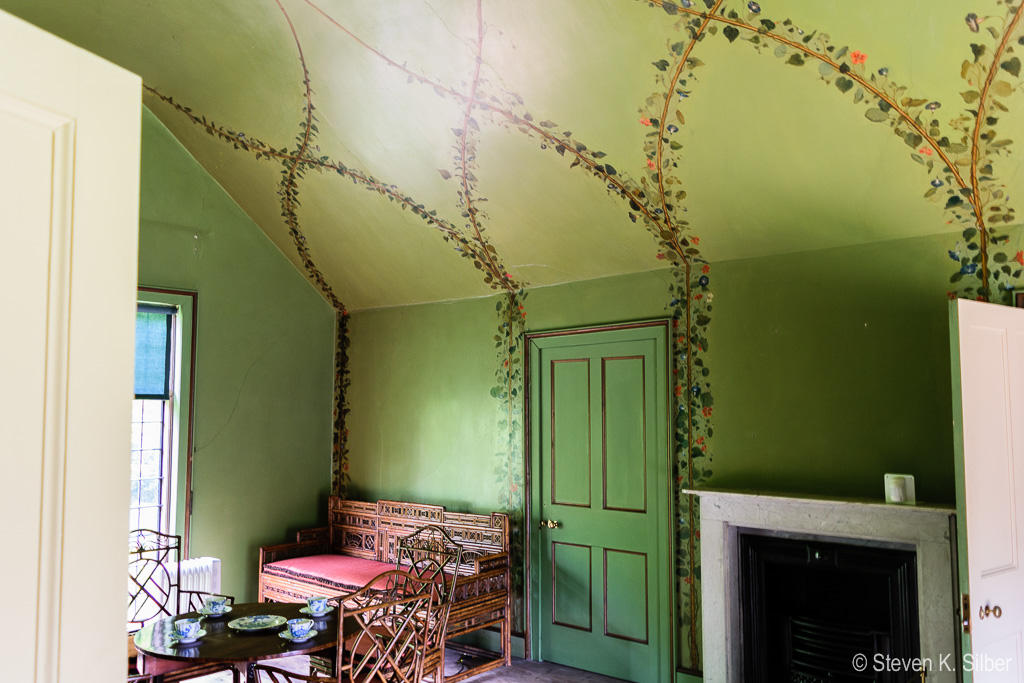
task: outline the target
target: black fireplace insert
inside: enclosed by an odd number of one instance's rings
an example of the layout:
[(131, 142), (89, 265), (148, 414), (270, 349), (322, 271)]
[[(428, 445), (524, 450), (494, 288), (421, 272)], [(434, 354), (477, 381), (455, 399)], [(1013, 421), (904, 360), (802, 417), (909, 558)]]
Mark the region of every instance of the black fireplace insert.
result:
[(743, 648), (743, 681), (753, 683), (779, 683), (860, 682), (901, 683), (919, 680), (921, 674), (905, 671), (907, 663), (920, 656), (916, 563), (915, 551), (870, 546), (743, 533), (739, 537), (741, 557), (740, 593)]

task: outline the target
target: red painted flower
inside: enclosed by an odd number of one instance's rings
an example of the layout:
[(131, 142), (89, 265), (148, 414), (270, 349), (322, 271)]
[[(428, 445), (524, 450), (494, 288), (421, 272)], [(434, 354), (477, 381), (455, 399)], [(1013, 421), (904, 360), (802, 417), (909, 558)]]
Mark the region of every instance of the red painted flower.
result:
[(695, 532), (695, 536), (699, 541), (700, 537), (700, 532), (699, 530)]
[(857, 50), (850, 54), (850, 58), (853, 64), (857, 65), (865, 63), (867, 60), (867, 55), (863, 53)]
[(665, 260), (666, 258), (665, 254), (661, 253), (659, 253), (655, 256), (660, 260)]
[(680, 336), (676, 338), (677, 343), (682, 344), (685, 340), (686, 339), (682, 336)]
[(933, 150), (927, 147), (923, 147), (917, 151), (919, 151), (919, 153), (929, 156), (933, 155)]
[(692, 585), (693, 582), (691, 577), (685, 577), (683, 580), (684, 583)]
[(1015, 254), (1014, 260), (1021, 264), (1022, 265), (1024, 265), (1024, 251), (1017, 251), (1016, 256)]
[(704, 443), (704, 437), (699, 437), (696, 441), (697, 444), (701, 444)]
[(710, 266), (708, 265), (704, 265), (702, 269), (702, 273), (706, 274), (709, 273), (710, 269)]
[(677, 385), (675, 389), (675, 394), (677, 397), (682, 395), (683, 389), (681, 385)]
[(645, 126), (651, 126), (652, 124), (651, 120), (650, 119), (645, 117), (641, 117), (639, 120), (640, 123)]
[(656, 166), (653, 160), (649, 159), (647, 161), (647, 166), (652, 170), (656, 169)]
[(679, 324), (679, 320), (678, 319), (674, 319), (673, 322), (673, 328), (678, 328)]
[(948, 300), (954, 300), (957, 298), (955, 293), (951, 291), (947, 292), (947, 294)]
[(703, 294), (698, 294), (693, 297), (695, 301), (696, 300), (700, 300), (703, 298)]
[(699, 245), (700, 241), (700, 237), (692, 237), (690, 240), (693, 245)]

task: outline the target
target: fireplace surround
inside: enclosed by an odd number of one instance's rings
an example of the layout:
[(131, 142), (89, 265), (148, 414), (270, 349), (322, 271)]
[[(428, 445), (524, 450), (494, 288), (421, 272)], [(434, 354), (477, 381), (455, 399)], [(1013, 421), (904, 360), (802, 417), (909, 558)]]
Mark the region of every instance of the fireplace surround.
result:
[[(917, 647), (920, 657), (938, 661), (960, 651), (957, 611), (958, 595), (955, 580), (955, 512), (952, 506), (907, 506), (855, 499), (828, 499), (796, 495), (714, 490), (696, 490), (687, 492), (700, 498), (704, 678), (709, 681), (738, 683), (756, 678), (744, 675), (743, 621), (741, 617), (741, 536), (802, 540), (809, 547), (827, 548), (839, 545), (913, 553), (917, 603)], [(928, 682), (957, 681), (956, 672), (934, 670), (928, 673)]]

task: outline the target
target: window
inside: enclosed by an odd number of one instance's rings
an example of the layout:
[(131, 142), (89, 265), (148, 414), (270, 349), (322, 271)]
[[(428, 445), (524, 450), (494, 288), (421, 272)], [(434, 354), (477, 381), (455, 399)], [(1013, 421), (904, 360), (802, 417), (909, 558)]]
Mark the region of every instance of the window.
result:
[(135, 390), (132, 415), (131, 470), (131, 498), (129, 508), (129, 529), (145, 528), (183, 535), (182, 552), (187, 552), (191, 434), (192, 363), (194, 343), (193, 324), (196, 297), (194, 293), (140, 289), (136, 325)]

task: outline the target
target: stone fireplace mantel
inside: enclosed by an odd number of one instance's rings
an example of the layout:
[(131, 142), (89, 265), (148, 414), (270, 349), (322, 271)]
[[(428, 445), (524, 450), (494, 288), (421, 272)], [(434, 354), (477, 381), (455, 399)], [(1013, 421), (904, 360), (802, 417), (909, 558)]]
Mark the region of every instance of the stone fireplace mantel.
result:
[[(910, 549), (916, 550), (921, 657), (937, 663), (944, 657), (959, 659), (957, 604), (958, 596), (954, 581), (955, 535), (953, 507), (896, 505), (866, 500), (817, 498), (792, 494), (774, 494), (717, 490), (688, 490), (700, 498), (704, 679), (716, 683), (741, 682), (742, 651), (739, 594), (739, 533), (750, 532), (804, 539)], [(928, 681), (956, 681), (955, 673), (936, 670), (928, 674)]]

